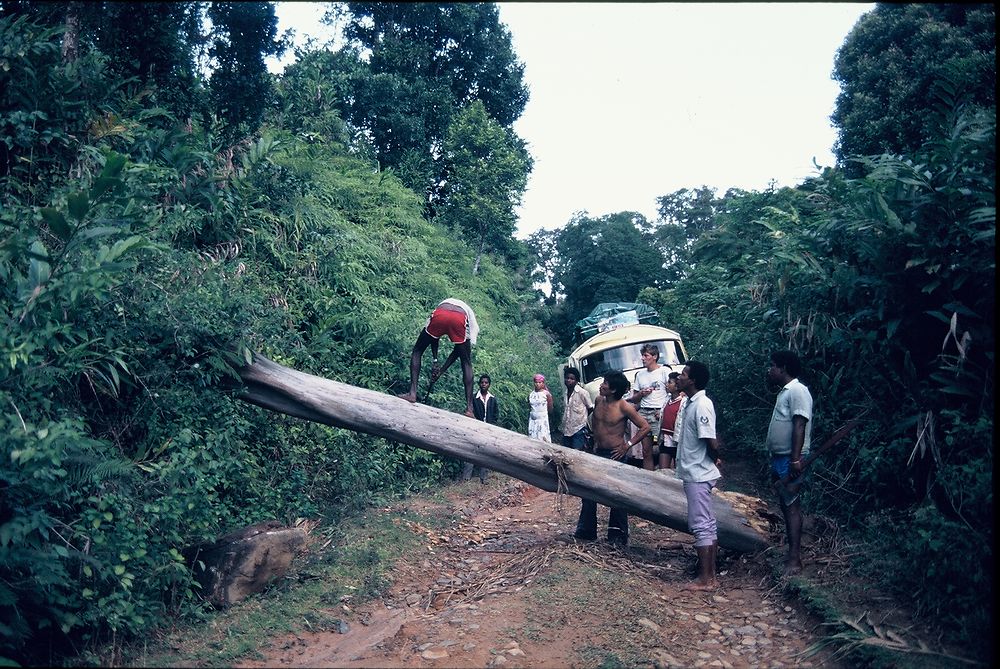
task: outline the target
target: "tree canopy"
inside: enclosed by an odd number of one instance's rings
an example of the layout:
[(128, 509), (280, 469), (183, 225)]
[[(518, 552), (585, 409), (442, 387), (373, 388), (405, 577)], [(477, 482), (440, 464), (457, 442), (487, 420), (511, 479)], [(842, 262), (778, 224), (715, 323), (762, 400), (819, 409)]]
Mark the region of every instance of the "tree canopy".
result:
[[(862, 16), (837, 53), (832, 77), (842, 86), (831, 119), (839, 133), (834, 151), (839, 163), (845, 164), (850, 156), (908, 153), (919, 149), (926, 140), (937, 134), (934, 111), (942, 105), (940, 86), (944, 81), (968, 103), (983, 109), (995, 108), (996, 71), (995, 8), (993, 4), (879, 3), (874, 10)], [(851, 168), (854, 176), (861, 170)]]

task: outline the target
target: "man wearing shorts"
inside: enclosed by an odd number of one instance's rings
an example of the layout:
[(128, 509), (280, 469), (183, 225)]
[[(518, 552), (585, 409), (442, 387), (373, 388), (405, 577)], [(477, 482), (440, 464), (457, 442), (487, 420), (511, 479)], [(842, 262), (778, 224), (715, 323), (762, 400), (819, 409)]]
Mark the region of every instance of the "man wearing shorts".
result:
[[(465, 415), (474, 418), (473, 401), (473, 387), (474, 377), (471, 359), (471, 347), (476, 343), (479, 327), (474, 313), (470, 307), (462, 301), (452, 298), (444, 300), (435, 308), (421, 332), (411, 352), (410, 365), (410, 388), (408, 393), (398, 396), (412, 403), (417, 402), (417, 385), (419, 380), (423, 352), (430, 346), (433, 358), (431, 377), (432, 383), (442, 376), (456, 359), (460, 359), (462, 368), (467, 405)], [(438, 365), (438, 346), (440, 338), (446, 334), (455, 346), (443, 366)]]
[(771, 364), (767, 372), (767, 379), (770, 384), (780, 386), (767, 435), (767, 444), (771, 457), (771, 468), (773, 480), (779, 481), (787, 476), (789, 481), (779, 485), (779, 499), (785, 522), (788, 546), (785, 571), (788, 575), (801, 571), (800, 547), (802, 520), (799, 497), (800, 489), (805, 477), (802, 473), (802, 459), (809, 453), (812, 418), (812, 398), (808, 388), (797, 379), (801, 366), (798, 356), (793, 351), (777, 351), (771, 354)]
[(658, 446), (654, 447), (654, 439), (659, 437), (661, 426), (661, 411), (667, 399), (666, 390), (670, 369), (658, 364), (659, 350), (655, 344), (644, 344), (640, 350), (645, 369), (638, 371), (635, 378), (635, 389), (628, 401), (638, 404), (639, 413), (649, 424), (651, 429), (649, 435), (642, 440), (643, 469), (654, 470), (654, 456), (659, 456)]

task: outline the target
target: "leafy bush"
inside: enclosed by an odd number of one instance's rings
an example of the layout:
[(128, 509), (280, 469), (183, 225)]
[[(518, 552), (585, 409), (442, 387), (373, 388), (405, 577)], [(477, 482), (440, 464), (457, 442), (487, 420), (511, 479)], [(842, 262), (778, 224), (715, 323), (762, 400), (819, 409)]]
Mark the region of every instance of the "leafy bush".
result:
[[(854, 527), (873, 514), (883, 513), (914, 530), (893, 549), (898, 560), (885, 563), (884, 581), (936, 581), (915, 596), (923, 611), (938, 613), (957, 598), (965, 604), (951, 613), (977, 627), (984, 621), (977, 611), (989, 610), (992, 575), (988, 569), (992, 531), (992, 473), (995, 251), (995, 118), (968, 107), (947, 80), (939, 82), (938, 134), (911, 156), (874, 156), (857, 159), (866, 169), (864, 178), (848, 179), (832, 168), (798, 188), (757, 193), (730, 192), (717, 206), (716, 224), (696, 242), (687, 278), (666, 290), (645, 289), (639, 297), (667, 315), (689, 344), (689, 355), (707, 361), (714, 373), (709, 389), (720, 409), (720, 426), (731, 450), (763, 459), (762, 444), (774, 395), (764, 392), (763, 375), (771, 350), (789, 348), (798, 351), (804, 362), (803, 378), (815, 397), (813, 435), (818, 441), (850, 417), (862, 416), (863, 424), (824, 462), (823, 475), (831, 485), (814, 487), (805, 503)], [(968, 554), (944, 558), (944, 545)]]
[[(332, 523), (352, 511), (434, 483), (457, 465), (447, 459), (408, 447), (266, 412), (238, 401), (239, 380), (233, 370), (253, 350), (305, 371), (392, 394), (407, 383), (410, 348), (431, 307), (450, 294), (474, 304), (483, 333), (473, 361), (504, 388), (556, 363), (539, 328), (521, 316), (522, 298), (500, 266), (487, 256), (473, 278), (474, 251), (422, 217), (422, 202), (396, 178), (347, 153), (349, 149), (275, 127), (236, 147), (223, 146), (214, 127), (185, 126), (105, 74), (99, 54), (86, 52), (77, 61), (78, 77), (94, 89), (86, 100), (60, 106), (70, 93), (52, 92), (61, 102), (0, 94), (1, 112), (16, 108), (58, 127), (91, 128), (55, 151), (36, 153), (51, 169), (44, 174), (7, 169), (0, 241), (0, 431), (0, 657), (34, 664), (106, 638), (127, 639), (164, 623), (172, 615), (195, 615), (203, 606), (183, 549), (240, 526), (271, 518), (320, 517)], [(64, 80), (55, 34), (3, 18), (0, 33), (28, 41), (16, 66), (42, 82)], [(440, 382), (434, 401), (448, 407), (463, 403), (460, 376), (453, 372)], [(522, 431), (528, 415), (522, 403), (501, 396), (504, 425)], [(16, 139), (23, 120), (3, 127), (5, 145), (13, 152), (37, 149), (40, 138)]]

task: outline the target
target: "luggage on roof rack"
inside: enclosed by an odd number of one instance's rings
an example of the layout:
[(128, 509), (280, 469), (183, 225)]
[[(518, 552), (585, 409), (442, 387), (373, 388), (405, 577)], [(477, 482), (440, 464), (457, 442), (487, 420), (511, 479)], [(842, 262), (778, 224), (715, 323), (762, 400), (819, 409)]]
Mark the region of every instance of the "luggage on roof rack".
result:
[(616, 302), (614, 303), (600, 303), (592, 310), (588, 316), (577, 321), (575, 325), (575, 340), (578, 345), (597, 334), (629, 325), (638, 324), (659, 325), (659, 314), (647, 304), (628, 302)]

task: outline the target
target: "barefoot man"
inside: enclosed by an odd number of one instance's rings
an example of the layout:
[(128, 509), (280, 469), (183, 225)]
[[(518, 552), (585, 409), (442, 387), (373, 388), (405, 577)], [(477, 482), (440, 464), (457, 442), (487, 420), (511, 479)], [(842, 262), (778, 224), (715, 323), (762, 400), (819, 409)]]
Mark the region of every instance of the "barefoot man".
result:
[[(630, 387), (630, 383), (620, 371), (606, 374), (599, 390), (599, 395), (594, 404), (593, 419), (593, 430), (596, 456), (621, 460), (633, 445), (642, 441), (650, 431), (649, 423), (640, 415), (635, 406), (622, 399)], [(584, 540), (595, 540), (597, 532), (597, 503), (583, 498), (581, 509), (574, 537)], [(628, 538), (628, 515), (624, 509), (611, 508), (607, 534), (608, 541), (614, 545), (625, 548)], [(629, 441), (626, 429), (629, 420), (638, 428), (636, 434)]]
[(716, 419), (713, 401), (704, 394), (710, 376), (707, 365), (690, 359), (675, 382), (678, 389), (686, 394), (681, 424), (674, 429), (679, 438), (676, 463), (676, 475), (682, 482), (688, 506), (688, 524), (690, 533), (694, 535), (699, 564), (697, 580), (684, 588), (690, 590), (712, 590), (717, 586), (715, 565), (718, 548), (716, 520), (712, 506), (712, 491), (721, 475), (719, 468), (719, 445), (716, 434)]
[(767, 445), (771, 454), (772, 476), (777, 482), (787, 476), (790, 480), (787, 484), (779, 485), (779, 499), (786, 526), (788, 549), (785, 568), (786, 575), (801, 572), (800, 550), (802, 518), (799, 500), (800, 488), (804, 480), (802, 462), (803, 457), (808, 454), (810, 447), (813, 399), (807, 387), (798, 380), (801, 364), (796, 353), (786, 350), (773, 352), (767, 376), (769, 384), (780, 386), (767, 435)]
[[(474, 418), (473, 403), (473, 385), (474, 377), (471, 359), (471, 346), (476, 343), (479, 327), (474, 313), (468, 305), (457, 299), (449, 298), (442, 301), (433, 312), (422, 330), (412, 350), (410, 361), (410, 388), (408, 393), (398, 396), (412, 403), (417, 402), (417, 387), (419, 379), (423, 352), (430, 346), (433, 358), (431, 377), (431, 383), (435, 382), (452, 364), (456, 358), (460, 359), (467, 403), (465, 415)], [(446, 334), (455, 346), (443, 366), (439, 366), (438, 357), (439, 339)]]

